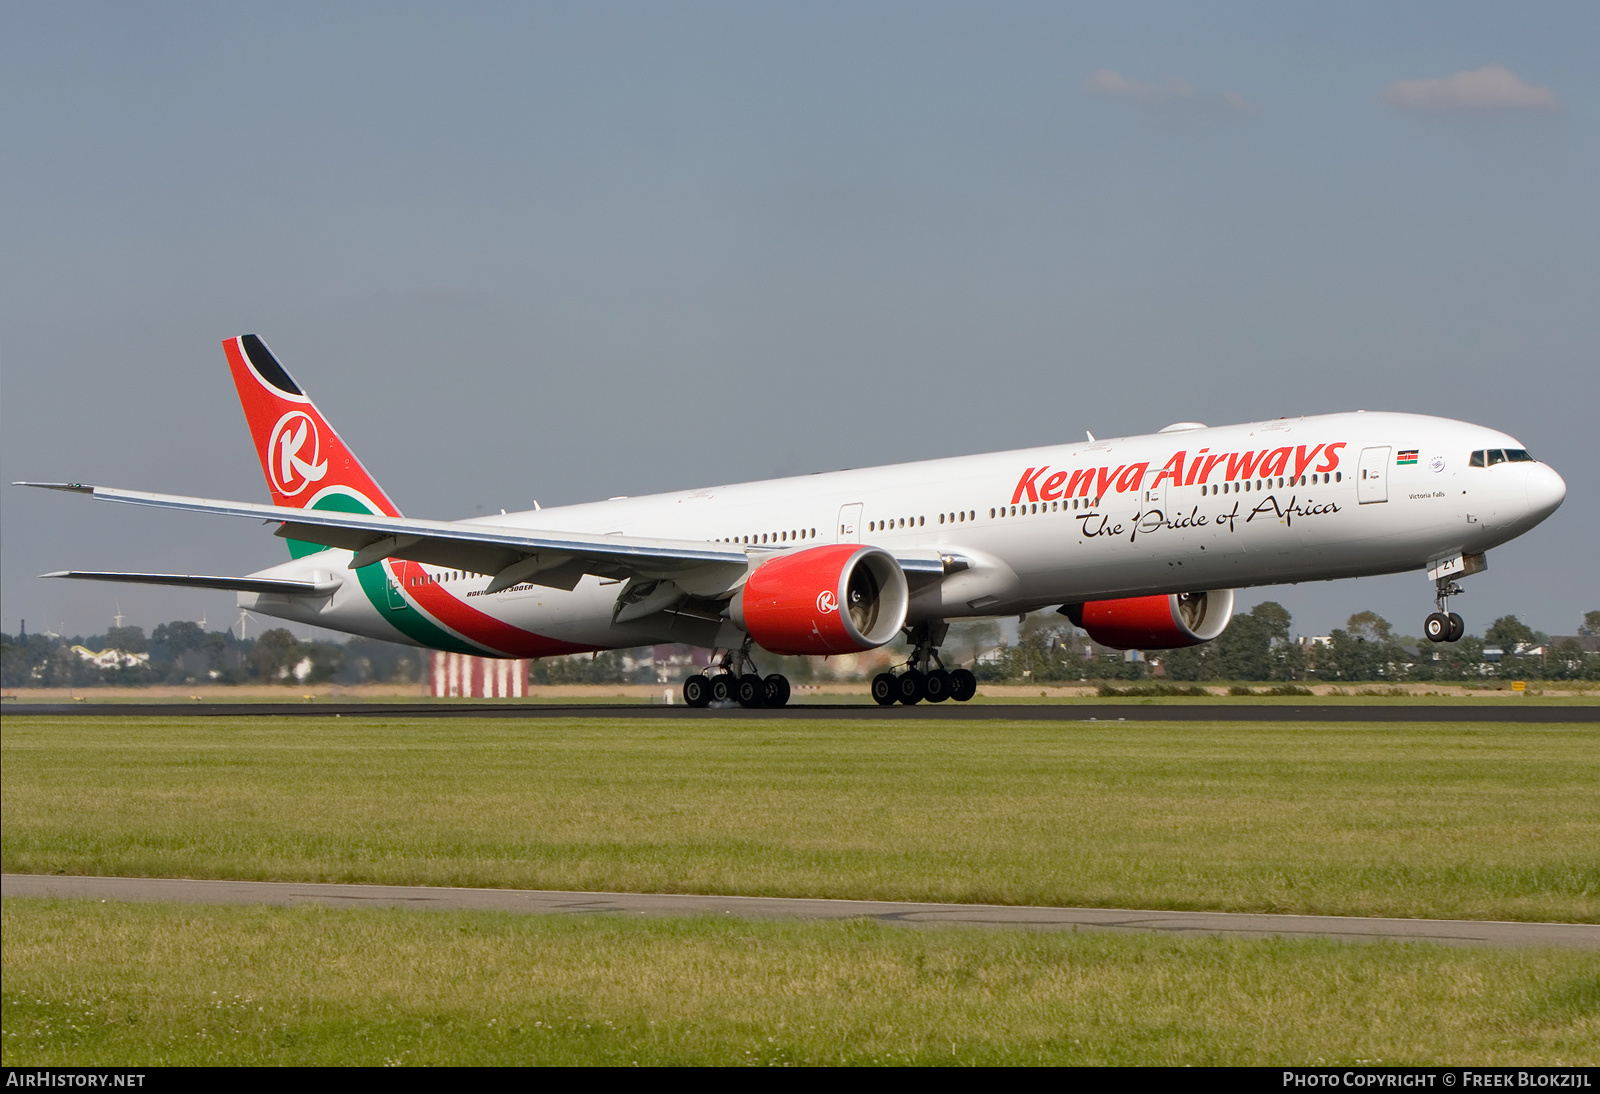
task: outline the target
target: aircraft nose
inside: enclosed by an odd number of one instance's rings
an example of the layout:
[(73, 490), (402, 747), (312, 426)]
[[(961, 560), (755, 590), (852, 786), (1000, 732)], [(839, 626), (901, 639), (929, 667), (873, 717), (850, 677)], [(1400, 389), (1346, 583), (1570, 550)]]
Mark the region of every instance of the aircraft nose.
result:
[(1537, 464), (1529, 469), (1526, 483), (1528, 503), (1534, 520), (1543, 520), (1556, 510), (1562, 503), (1566, 495), (1566, 484), (1560, 475), (1546, 464)]

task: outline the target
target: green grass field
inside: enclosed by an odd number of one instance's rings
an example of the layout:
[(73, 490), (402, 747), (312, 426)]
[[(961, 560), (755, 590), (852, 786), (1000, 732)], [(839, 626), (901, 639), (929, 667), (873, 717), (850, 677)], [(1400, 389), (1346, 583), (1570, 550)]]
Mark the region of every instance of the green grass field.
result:
[(376, 714), (359, 718), (5, 718), (0, 734), (3, 869), (9, 871), (776, 895), (1455, 918), (1600, 922), (1600, 726), (1076, 723), (842, 721), (414, 720)]
[(0, 910), (4, 977), (0, 1011), (5, 1065), (406, 1064), (1390, 1064), (1593, 1064), (1600, 1056), (1600, 955), (1308, 941), (1180, 940), (1160, 937), (891, 928), (869, 923), (746, 923), (715, 919), (651, 920), (363, 910), (190, 907), (8, 899)]
[[(0, 862), (7, 871), (354, 881), (1595, 921), (1600, 910), (1600, 731), (1597, 727), (843, 721), (406, 719), (377, 713), (359, 718), (6, 718), (0, 725)], [(271, 1063), (1592, 1063), (1600, 1058), (1600, 957), (1588, 953), (892, 928), (863, 923), (782, 923), (110, 904), (8, 899), (0, 910), (0, 1056), (7, 1065)]]

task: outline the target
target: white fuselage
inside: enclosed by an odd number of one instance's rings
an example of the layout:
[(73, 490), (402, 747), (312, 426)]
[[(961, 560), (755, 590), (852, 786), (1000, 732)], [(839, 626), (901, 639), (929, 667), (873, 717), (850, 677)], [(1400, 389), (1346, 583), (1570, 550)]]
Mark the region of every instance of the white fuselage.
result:
[[(872, 543), (900, 556), (953, 556), (966, 567), (913, 589), (908, 622), (1018, 613), (1066, 603), (1420, 570), (1450, 556), (1479, 554), (1528, 530), (1559, 506), (1566, 487), (1553, 468), (1528, 460), (1469, 467), (1474, 450), (1522, 450), (1520, 442), (1496, 430), (1423, 415), (1356, 412), (1162, 433), (745, 483), (494, 516), (483, 521), (506, 527), (739, 544), (757, 562), (777, 554), (840, 542)], [(501, 624), (553, 640), (551, 648), (617, 648), (669, 640), (733, 646), (741, 635), (731, 622), (692, 635), (645, 620), (617, 626), (611, 622), (620, 583), (586, 576), (570, 591), (526, 584), (485, 596), (489, 576), (425, 567), (433, 580), (430, 596), (446, 594)], [(346, 570), (351, 552), (328, 549), (262, 573), (280, 577), (334, 576), (344, 582), (333, 596), (312, 600), (240, 594), (242, 607), (370, 637), (413, 642), (385, 618), (402, 604), (383, 605)], [(500, 652), (492, 628), (476, 635), (457, 618), (440, 625), (486, 652)], [(414, 610), (428, 610), (397, 582), (388, 590)]]

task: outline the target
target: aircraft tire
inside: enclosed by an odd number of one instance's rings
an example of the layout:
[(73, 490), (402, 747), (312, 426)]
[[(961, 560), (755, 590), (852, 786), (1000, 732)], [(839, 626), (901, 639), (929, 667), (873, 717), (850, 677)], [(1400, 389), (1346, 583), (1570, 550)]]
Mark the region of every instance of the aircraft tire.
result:
[(1449, 622), (1449, 631), (1445, 641), (1452, 643), (1458, 642), (1465, 635), (1465, 624), (1461, 616), (1455, 613), (1449, 613), (1447, 618)]
[(737, 677), (730, 673), (719, 673), (711, 677), (710, 682), (711, 702), (724, 702), (736, 699)]
[(975, 696), (977, 688), (977, 681), (974, 673), (966, 669), (958, 669), (951, 672), (951, 697), (958, 702), (967, 702)]
[(898, 701), (907, 706), (916, 704), (927, 697), (926, 676), (918, 670), (912, 669), (900, 675), (896, 680), (897, 694)]
[(1449, 616), (1440, 612), (1434, 612), (1427, 616), (1424, 627), (1425, 637), (1431, 642), (1438, 643), (1447, 641), (1451, 628)]
[(897, 700), (898, 694), (896, 684), (896, 678), (892, 673), (884, 672), (874, 677), (871, 686), (871, 696), (879, 706), (892, 706)]
[(752, 673), (742, 674), (737, 679), (735, 696), (740, 706), (749, 709), (761, 708), (765, 703), (765, 687), (762, 678)]
[(763, 690), (764, 706), (771, 708), (782, 708), (788, 704), (791, 694), (790, 682), (782, 674), (770, 674), (763, 682)]
[(710, 681), (703, 674), (697, 674), (689, 677), (683, 682), (682, 693), (685, 704), (692, 708), (703, 708), (708, 706), (711, 700)]
[(953, 683), (949, 671), (939, 669), (926, 674), (925, 685), (926, 697), (929, 702), (940, 703), (952, 697)]

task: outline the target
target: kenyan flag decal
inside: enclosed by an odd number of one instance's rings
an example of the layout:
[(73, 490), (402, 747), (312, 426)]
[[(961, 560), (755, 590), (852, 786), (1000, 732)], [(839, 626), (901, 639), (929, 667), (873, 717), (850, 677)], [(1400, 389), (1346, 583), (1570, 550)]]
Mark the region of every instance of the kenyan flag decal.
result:
[(1399, 450), (1396, 462), (1398, 466), (1414, 465), (1418, 463), (1418, 450)]

